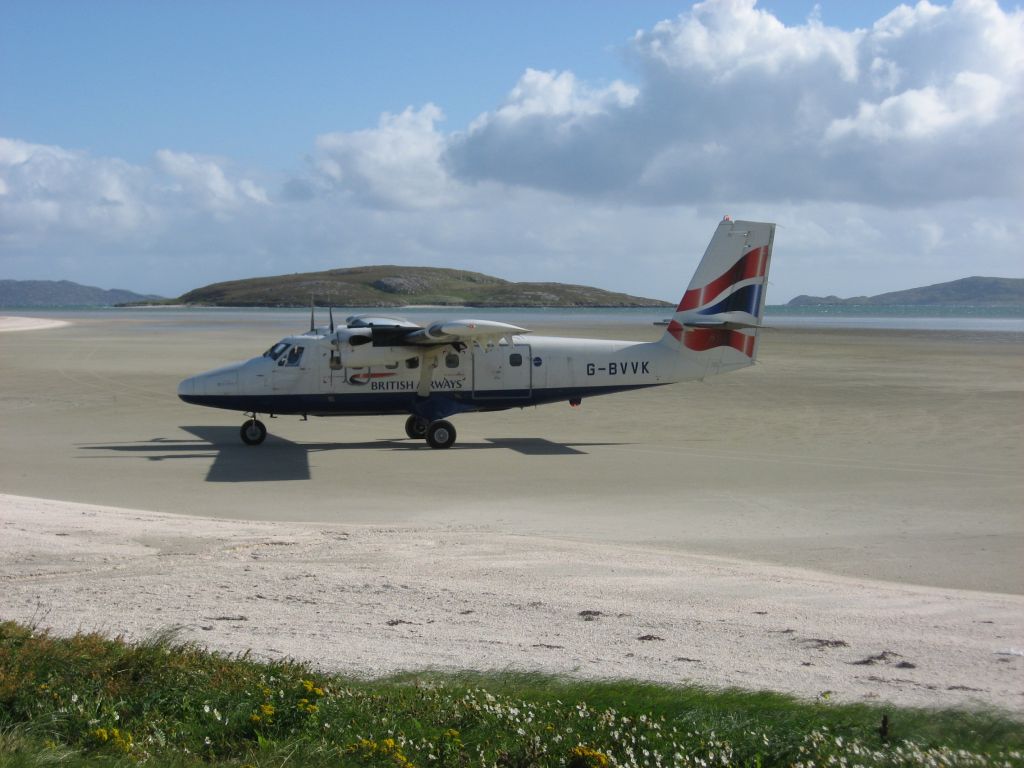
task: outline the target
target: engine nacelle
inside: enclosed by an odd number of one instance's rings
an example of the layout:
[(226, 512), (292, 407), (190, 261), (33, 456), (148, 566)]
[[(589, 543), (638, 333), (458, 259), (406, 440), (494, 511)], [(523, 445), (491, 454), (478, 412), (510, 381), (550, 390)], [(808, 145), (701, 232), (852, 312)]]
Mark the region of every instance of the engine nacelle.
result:
[(344, 329), (337, 332), (331, 343), (331, 367), (336, 370), (342, 368), (360, 368), (393, 365), (413, 360), (407, 367), (417, 367), (421, 350), (408, 345), (392, 346), (379, 346), (374, 343), (373, 337), (369, 331)]

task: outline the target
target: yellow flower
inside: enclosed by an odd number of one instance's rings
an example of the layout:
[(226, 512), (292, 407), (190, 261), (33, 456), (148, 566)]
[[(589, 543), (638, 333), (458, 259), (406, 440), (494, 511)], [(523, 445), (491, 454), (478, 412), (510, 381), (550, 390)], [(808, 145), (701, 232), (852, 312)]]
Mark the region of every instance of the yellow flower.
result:
[(271, 716), (275, 713), (275, 709), (273, 705), (268, 703), (265, 703), (260, 706), (260, 710), (262, 714), (267, 716)]
[(607, 768), (609, 760), (606, 754), (583, 745), (578, 745), (571, 750), (568, 765), (572, 768)]

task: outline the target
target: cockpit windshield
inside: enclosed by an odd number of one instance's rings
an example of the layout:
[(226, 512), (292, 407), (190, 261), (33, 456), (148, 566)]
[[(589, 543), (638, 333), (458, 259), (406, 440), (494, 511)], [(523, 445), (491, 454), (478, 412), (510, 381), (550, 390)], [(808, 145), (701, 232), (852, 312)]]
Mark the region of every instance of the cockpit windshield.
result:
[(290, 344), (282, 340), (274, 345), (263, 354), (263, 357), (267, 357), (275, 361), (289, 348)]

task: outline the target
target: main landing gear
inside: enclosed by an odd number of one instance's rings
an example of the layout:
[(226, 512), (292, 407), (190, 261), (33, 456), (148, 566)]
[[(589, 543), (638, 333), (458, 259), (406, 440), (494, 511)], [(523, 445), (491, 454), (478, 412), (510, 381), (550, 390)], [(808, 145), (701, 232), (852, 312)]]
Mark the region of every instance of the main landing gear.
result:
[[(436, 449), (444, 449), (449, 448), (455, 443), (457, 434), (453, 425), (445, 419), (431, 422), (416, 416), (410, 416), (405, 423), (406, 434), (412, 439), (425, 439), (430, 447)], [(250, 446), (256, 446), (261, 444), (265, 441), (267, 434), (267, 427), (260, 421), (254, 415), (240, 427), (240, 437), (243, 443)]]
[(412, 439), (425, 439), (432, 449), (445, 449), (450, 447), (455, 443), (457, 434), (455, 428), (450, 422), (443, 420), (431, 422), (417, 416), (410, 416), (405, 423), (406, 434)]
[(267, 431), (266, 427), (263, 423), (256, 419), (254, 414), (253, 418), (246, 422), (240, 429), (240, 435), (241, 439), (246, 445), (253, 446), (259, 445), (264, 442), (267, 435)]
[(412, 439), (425, 439), (429, 425), (429, 421), (418, 416), (410, 415), (405, 423), (405, 430), (408, 437)]

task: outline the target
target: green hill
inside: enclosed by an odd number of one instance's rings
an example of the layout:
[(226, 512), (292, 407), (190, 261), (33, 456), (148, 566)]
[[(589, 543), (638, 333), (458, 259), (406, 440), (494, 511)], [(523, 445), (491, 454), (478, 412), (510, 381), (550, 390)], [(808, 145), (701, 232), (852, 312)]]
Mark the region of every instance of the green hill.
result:
[(254, 278), (212, 284), (183, 294), (177, 301), (192, 305), (273, 307), (309, 306), (311, 295), (318, 306), (397, 307), (412, 305), (436, 305), (490, 307), (656, 307), (672, 305), (667, 302), (582, 286), (557, 283), (516, 283), (470, 271), (439, 268), (388, 266), (367, 266), (317, 272)]
[(929, 286), (886, 293), (870, 297), (864, 296), (844, 299), (833, 295), (825, 297), (802, 295), (791, 300), (787, 306), (836, 306), (841, 305), (888, 306), (1024, 306), (1024, 278), (979, 277), (975, 276)]

